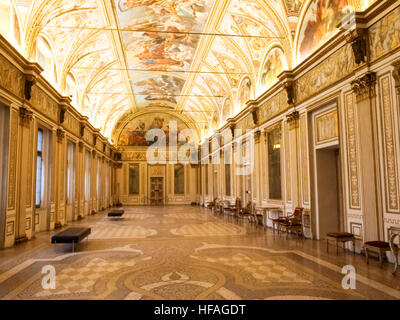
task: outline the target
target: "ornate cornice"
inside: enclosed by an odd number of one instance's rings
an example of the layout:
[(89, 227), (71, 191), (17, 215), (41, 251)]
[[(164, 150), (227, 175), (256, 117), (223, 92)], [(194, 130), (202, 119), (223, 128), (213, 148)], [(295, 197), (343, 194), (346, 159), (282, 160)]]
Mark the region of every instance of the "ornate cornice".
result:
[(367, 29), (361, 28), (356, 28), (348, 31), (345, 36), (346, 41), (351, 44), (352, 49), (354, 57), (354, 60), (357, 65), (359, 65), (368, 61), (368, 50), (367, 41), (368, 33)]
[(259, 110), (258, 106), (255, 105), (251, 107), (250, 111), (252, 115), (254, 125), (258, 125), (259, 121), (258, 108)]
[(80, 124), (80, 137), (83, 137), (84, 136), (85, 128), (85, 124), (86, 123), (82, 122)]
[(30, 75), (27, 75), (25, 80), (24, 89), (24, 95), (25, 99), (29, 101), (31, 99), (32, 89), (32, 88), (36, 81), (34, 77)]
[(356, 94), (356, 98), (357, 102), (358, 102), (375, 97), (376, 93), (375, 85), (376, 83), (376, 73), (372, 72), (369, 72), (360, 78), (355, 80), (351, 83), (353, 92)]
[(287, 96), (287, 102), (289, 106), (294, 106), (296, 102), (295, 99), (295, 83), (292, 71), (283, 71), (278, 77), (279, 81), (281, 81), (286, 92)]

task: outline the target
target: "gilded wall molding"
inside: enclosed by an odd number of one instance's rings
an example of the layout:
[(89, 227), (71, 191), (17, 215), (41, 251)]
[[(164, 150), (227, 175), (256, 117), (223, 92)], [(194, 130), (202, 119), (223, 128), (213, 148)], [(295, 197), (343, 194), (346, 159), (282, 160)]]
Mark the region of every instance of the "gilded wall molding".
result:
[(307, 127), (307, 114), (303, 113), (300, 117), (300, 136), (301, 142), (300, 140), (301, 146), (301, 163), (302, 183), (302, 187), (303, 203), (307, 204), (310, 202), (309, 191), (309, 176), (308, 171), (309, 173), (308, 145), (308, 141), (307, 136), (308, 138)]
[(357, 117), (353, 91), (351, 92), (346, 93), (344, 97), (345, 103), (345, 114), (346, 136), (346, 142), (347, 148), (346, 152), (347, 156), (348, 184), (349, 196), (348, 194), (349, 202), (349, 207), (352, 209), (360, 209), (361, 205), (360, 204), (360, 171), (358, 158), (359, 156), (358, 135), (357, 130)]
[(380, 88), (381, 103), (380, 105), (382, 116), (382, 122), (384, 146), (384, 161), (385, 171), (386, 196), (387, 210), (390, 212), (399, 212), (399, 207), (398, 164), (396, 160), (397, 148), (395, 140), (394, 115), (393, 110), (391, 89), (392, 87), (390, 74), (381, 77), (379, 82)]
[(16, 110), (11, 109), (10, 115), (11, 119), (10, 124), (10, 145), (9, 159), (8, 182), (8, 194), (7, 205), (9, 211), (15, 208), (16, 188), (16, 174), (17, 150), (18, 142), (17, 144), (18, 134), (18, 120), (19, 116)]
[(289, 125), (285, 123), (284, 128), (284, 149), (285, 159), (284, 163), (285, 167), (285, 171), (286, 189), (285, 187), (286, 193), (286, 199), (289, 203), (292, 199), (291, 194), (291, 186), (290, 157), (290, 151), (289, 130)]
[(327, 143), (338, 139), (339, 135), (338, 124), (338, 120), (337, 109), (335, 109), (315, 116), (315, 127), (316, 133), (315, 131), (316, 144)]

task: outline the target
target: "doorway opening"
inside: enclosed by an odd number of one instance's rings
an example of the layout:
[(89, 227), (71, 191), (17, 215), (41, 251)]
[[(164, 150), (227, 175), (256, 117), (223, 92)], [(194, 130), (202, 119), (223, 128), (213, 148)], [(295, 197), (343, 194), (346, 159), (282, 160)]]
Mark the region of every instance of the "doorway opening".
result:
[(0, 163), (0, 248), (4, 248), (5, 237), (5, 233), (7, 198), (6, 199), (7, 191), (8, 154), (9, 148), (9, 122), (10, 112), (9, 108), (0, 104)]
[(50, 194), (51, 196), (51, 166), (52, 142), (52, 132), (45, 127), (39, 126), (37, 132), (36, 162), (36, 182), (35, 205), (35, 232), (46, 231), (50, 229), (51, 203)]
[(162, 177), (151, 177), (150, 180), (150, 205), (163, 205), (164, 203), (164, 195), (163, 197), (164, 191), (164, 178)]
[(340, 146), (336, 145), (325, 148), (316, 149), (316, 186), (317, 206), (318, 218), (317, 231), (318, 239), (324, 239), (328, 232), (344, 232), (344, 223), (342, 205), (342, 188), (341, 167), (339, 147)]
[(66, 198), (67, 206), (66, 210), (67, 210), (66, 214), (67, 222), (73, 221), (75, 212), (75, 185), (76, 175), (75, 177), (76, 172), (75, 167), (76, 167), (75, 160), (75, 144), (69, 140), (67, 143), (67, 179)]
[(84, 191), (85, 189), (84, 196), (84, 215), (86, 216), (90, 215), (90, 211), (91, 193), (91, 170), (92, 170), (91, 166), (92, 160), (91, 152), (87, 149), (85, 152), (85, 182)]

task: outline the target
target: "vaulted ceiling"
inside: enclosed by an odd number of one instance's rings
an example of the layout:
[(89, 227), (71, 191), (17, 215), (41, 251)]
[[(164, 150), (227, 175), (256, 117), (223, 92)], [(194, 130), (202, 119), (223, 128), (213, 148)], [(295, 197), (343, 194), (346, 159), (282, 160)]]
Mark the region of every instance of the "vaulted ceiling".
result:
[(187, 119), (200, 135), (207, 136), (227, 120), (242, 110), (247, 100), (256, 98), (273, 84), (282, 70), (293, 68), (334, 33), (336, 24), (348, 11), (364, 9), (374, 0), (137, 0), (0, 0), (0, 30), (26, 58), (40, 63), (45, 69), (44, 75), (63, 94), (72, 96), (74, 106), (111, 140), (116, 126), (121, 118), (141, 112), (145, 109), (173, 111)]

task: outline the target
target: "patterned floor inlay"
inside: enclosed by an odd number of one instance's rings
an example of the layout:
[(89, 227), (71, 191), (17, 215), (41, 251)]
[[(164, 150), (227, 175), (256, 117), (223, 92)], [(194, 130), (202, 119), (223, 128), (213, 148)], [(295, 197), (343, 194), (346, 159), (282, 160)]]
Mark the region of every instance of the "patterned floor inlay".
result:
[(179, 228), (171, 229), (171, 233), (176, 235), (189, 236), (222, 236), (239, 235), (243, 235), (247, 232), (245, 229), (234, 225), (230, 225), (217, 222), (205, 222), (207, 223), (185, 225)]
[[(52, 233), (39, 233), (29, 246), (24, 245), (0, 251), (0, 299), (123, 299), (128, 300), (151, 299), (206, 299), (315, 300), (344, 299), (400, 299), (400, 275), (391, 275), (392, 265), (385, 264), (381, 270), (376, 260), (366, 264), (362, 256), (341, 252), (338, 256), (326, 253), (324, 242), (299, 239), (295, 236), (277, 235), (247, 222), (212, 214), (211, 210), (189, 206), (165, 207), (128, 207), (123, 219), (110, 219), (104, 214), (99, 214), (71, 224), (69, 226), (91, 226), (92, 232), (88, 241), (76, 246), (76, 252), (72, 254), (70, 245), (51, 245), (49, 240)], [(342, 268), (346, 265), (353, 265), (357, 272), (356, 289), (345, 290), (342, 286)], [(55, 288), (46, 288), (43, 284), (46, 274), (42, 272), (50, 267), (55, 271)]]
[(93, 225), (95, 226), (91, 226), (92, 231), (90, 237), (92, 239), (126, 239), (145, 238), (156, 235), (157, 231), (154, 229), (149, 229), (139, 226), (116, 226), (112, 225), (107, 226), (103, 225), (104, 226)]

